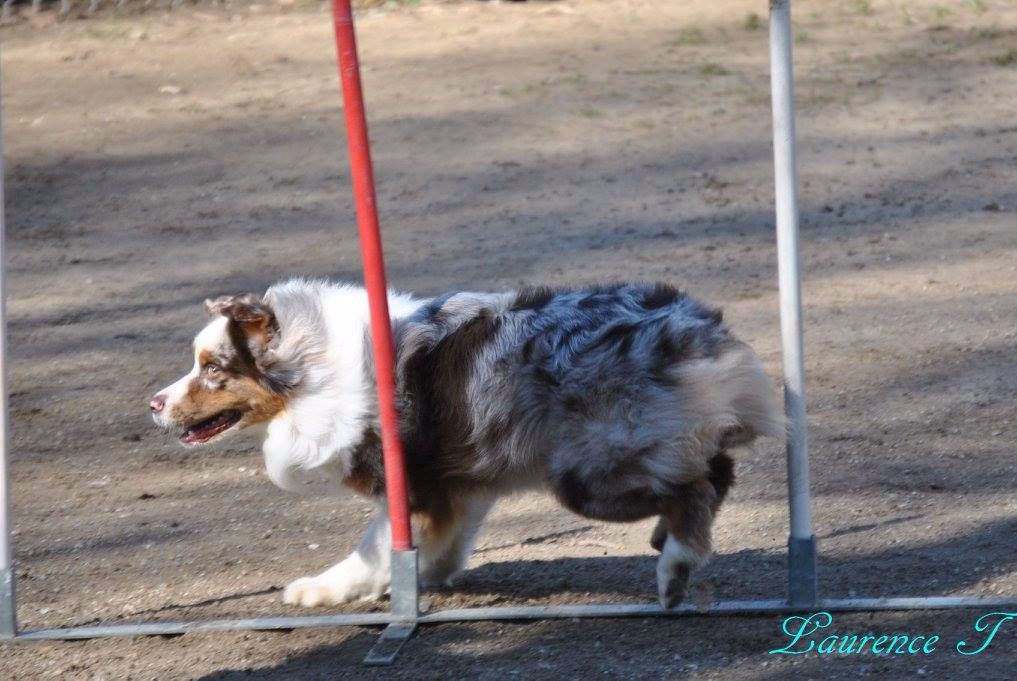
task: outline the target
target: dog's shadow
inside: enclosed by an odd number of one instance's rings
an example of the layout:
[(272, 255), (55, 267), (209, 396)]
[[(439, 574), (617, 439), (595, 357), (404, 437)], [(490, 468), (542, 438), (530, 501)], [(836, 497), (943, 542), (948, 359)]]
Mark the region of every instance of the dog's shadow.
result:
[[(630, 597), (649, 600), (655, 597), (657, 553), (649, 551), (643, 555), (580, 557), (566, 557), (543, 560), (514, 560), (486, 563), (464, 571), (452, 587), (433, 591), (436, 596), (483, 597), (494, 601), (544, 599), (567, 595), (598, 595), (606, 597)], [(768, 586), (782, 586), (786, 556), (755, 550), (744, 550), (734, 553), (715, 556), (694, 578), (694, 583), (707, 584), (717, 587), (734, 587), (737, 592), (757, 591), (764, 593)]]

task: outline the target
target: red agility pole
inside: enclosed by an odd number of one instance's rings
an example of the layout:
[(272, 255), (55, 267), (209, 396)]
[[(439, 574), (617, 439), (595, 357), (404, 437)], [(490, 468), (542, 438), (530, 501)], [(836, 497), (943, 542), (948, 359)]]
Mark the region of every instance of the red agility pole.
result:
[(361, 85), (354, 27), (350, 0), (333, 0), (332, 4), (339, 72), (344, 103), (349, 155), (365, 283), (369, 300), (371, 333), (377, 386), (387, 499), (393, 551), (404, 551), (412, 548), (412, 544), (405, 464), (399, 433), (395, 397), (394, 351), (387, 297), (387, 289), (366, 118)]
[(370, 323), (376, 379), (388, 510), (391, 532), (391, 621), (365, 659), (367, 665), (383, 665), (392, 663), (402, 646), (415, 630), (419, 614), (417, 555), (412, 542), (405, 464), (399, 432), (395, 396), (396, 383), (394, 365), (395, 356), (387, 297), (387, 290), (368, 134), (350, 0), (332, 0), (333, 19), (344, 108), (353, 188), (364, 274), (370, 309)]

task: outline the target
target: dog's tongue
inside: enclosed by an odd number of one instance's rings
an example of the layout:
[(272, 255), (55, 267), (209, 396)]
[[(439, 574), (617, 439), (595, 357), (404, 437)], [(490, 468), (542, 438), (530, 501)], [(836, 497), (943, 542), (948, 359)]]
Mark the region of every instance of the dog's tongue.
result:
[(239, 418), (239, 413), (234, 411), (227, 411), (221, 413), (216, 416), (188, 428), (184, 432), (180, 438), (182, 442), (189, 444), (197, 444), (208, 440), (233, 425)]

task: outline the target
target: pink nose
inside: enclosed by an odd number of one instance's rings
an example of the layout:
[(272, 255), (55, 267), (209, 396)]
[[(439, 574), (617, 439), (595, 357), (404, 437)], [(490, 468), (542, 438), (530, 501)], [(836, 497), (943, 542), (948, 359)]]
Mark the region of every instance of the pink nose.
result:
[(166, 396), (159, 394), (152, 398), (149, 403), (150, 410), (154, 413), (158, 413), (162, 411), (165, 406), (166, 400)]

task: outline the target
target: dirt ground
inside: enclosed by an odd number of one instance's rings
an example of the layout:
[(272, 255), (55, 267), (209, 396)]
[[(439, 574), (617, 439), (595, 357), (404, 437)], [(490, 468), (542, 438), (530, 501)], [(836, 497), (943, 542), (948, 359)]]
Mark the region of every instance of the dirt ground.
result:
[[(358, 498), (301, 498), (272, 488), (253, 443), (240, 438), (216, 449), (187, 451), (150, 425), (144, 400), (189, 367), (188, 349), (206, 296), (254, 290), (293, 274), (358, 279), (359, 266), (329, 17), (323, 6), (249, 6), (12, 25), (1, 35), (7, 191), (14, 520), (20, 623), (26, 629), (107, 622), (293, 613), (277, 591), (291, 579), (322, 570), (352, 548), (370, 508)], [(804, 0), (795, 5), (805, 317), (815, 519), (824, 595), (1017, 594), (1017, 514), (1014, 406), (1017, 390), (1017, 4), (1002, 0), (972, 2)], [(779, 368), (765, 3), (756, 1), (564, 0), (560, 2), (425, 4), (364, 11), (358, 21), (391, 283), (426, 295), (452, 289), (661, 278), (722, 306), (735, 331), (755, 346), (774, 377)], [(933, 656), (768, 656), (784, 640), (777, 617), (446, 625), (418, 632), (395, 670), (367, 672), (358, 662), (377, 635), (372, 628), (0, 646), (0, 677), (21, 679), (446, 678), (905, 678), (1012, 679), (1017, 627), (1006, 628), (984, 654), (965, 658), (945, 643)], [(498, 505), (460, 586), (427, 596), (432, 607), (653, 600), (654, 572), (646, 524), (609, 526), (572, 516), (540, 497), (522, 496)], [(739, 484), (716, 525), (717, 554), (696, 585), (696, 599), (780, 596), (785, 592), (786, 497), (783, 446), (772, 441), (739, 462)], [(839, 631), (933, 631), (949, 642), (966, 637), (978, 612), (837, 616)]]

